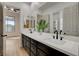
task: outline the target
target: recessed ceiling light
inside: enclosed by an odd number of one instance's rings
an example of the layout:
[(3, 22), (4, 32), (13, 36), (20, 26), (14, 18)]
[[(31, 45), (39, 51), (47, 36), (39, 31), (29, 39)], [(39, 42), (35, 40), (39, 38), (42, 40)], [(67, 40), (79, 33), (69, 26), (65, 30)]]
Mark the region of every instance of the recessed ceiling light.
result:
[(11, 8), (11, 12), (12, 11), (15, 9)]

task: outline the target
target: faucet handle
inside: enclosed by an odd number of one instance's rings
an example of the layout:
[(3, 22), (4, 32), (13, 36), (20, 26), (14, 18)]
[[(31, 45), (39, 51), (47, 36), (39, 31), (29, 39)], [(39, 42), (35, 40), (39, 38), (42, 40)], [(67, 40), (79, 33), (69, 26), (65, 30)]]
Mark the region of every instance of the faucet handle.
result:
[(65, 37), (60, 37), (60, 41), (61, 40)]
[(60, 34), (62, 34), (62, 30), (60, 30)]

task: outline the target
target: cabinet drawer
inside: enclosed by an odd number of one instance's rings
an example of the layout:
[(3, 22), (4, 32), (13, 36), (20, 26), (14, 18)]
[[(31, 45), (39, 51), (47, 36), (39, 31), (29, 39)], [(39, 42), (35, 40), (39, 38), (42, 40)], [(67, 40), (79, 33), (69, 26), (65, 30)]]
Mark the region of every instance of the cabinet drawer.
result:
[(31, 39), (31, 44), (36, 45), (38, 44), (36, 44), (37, 42), (35, 40)]

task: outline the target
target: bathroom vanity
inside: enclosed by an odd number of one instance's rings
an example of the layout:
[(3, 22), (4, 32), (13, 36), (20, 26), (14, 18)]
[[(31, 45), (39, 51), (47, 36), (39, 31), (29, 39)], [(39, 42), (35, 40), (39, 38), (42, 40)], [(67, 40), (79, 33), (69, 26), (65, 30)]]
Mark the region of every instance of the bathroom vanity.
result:
[(41, 34), (41, 36), (38, 32), (28, 33), (22, 32), (22, 45), (25, 50), (28, 51), (29, 55), (32, 56), (73, 56), (71, 55), (75, 56), (79, 55), (78, 50), (78, 46), (79, 46), (78, 42), (75, 42), (70, 40), (66, 40), (66, 38), (63, 38), (63, 40), (59, 40), (58, 38), (58, 40), (54, 39), (53, 38), (52, 34), (44, 33)]
[(24, 35), (23, 33), (22, 35), (22, 39), (23, 47), (27, 50), (28, 50), (29, 55), (34, 56), (65, 56), (67, 55), (53, 48), (51, 48), (48, 46), (40, 42), (33, 39), (29, 37)]

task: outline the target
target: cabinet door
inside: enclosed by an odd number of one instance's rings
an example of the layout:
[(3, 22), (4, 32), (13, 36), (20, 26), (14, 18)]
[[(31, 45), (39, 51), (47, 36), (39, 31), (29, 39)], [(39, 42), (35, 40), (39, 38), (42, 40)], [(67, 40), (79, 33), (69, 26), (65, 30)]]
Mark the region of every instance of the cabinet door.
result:
[(29, 48), (30, 50), (31, 44), (31, 39), (30, 38), (26, 36), (24, 40), (24, 43), (25, 47)]
[(43, 50), (37, 49), (37, 56), (46, 56), (47, 54), (42, 51)]
[(31, 40), (32, 39), (26, 36), (27, 41), (29, 41), (30, 43)]
[(32, 44), (31, 45), (31, 50), (36, 56), (36, 46)]
[(22, 45), (24, 48), (27, 47), (27, 41), (26, 36), (22, 34)]
[(22, 47), (24, 47), (24, 37), (22, 33)]
[(31, 42), (27, 40), (27, 45), (26, 49), (28, 52), (30, 56), (31, 54)]
[(27, 48), (31, 49), (30, 48), (31, 44), (28, 40), (27, 42)]
[(24, 39), (24, 46), (26, 49), (27, 45), (27, 41), (28, 40)]
[(24, 40), (22, 38), (22, 47), (24, 47)]
[(36, 56), (37, 54), (37, 41), (36, 41), (32, 39), (31, 40), (31, 50)]

